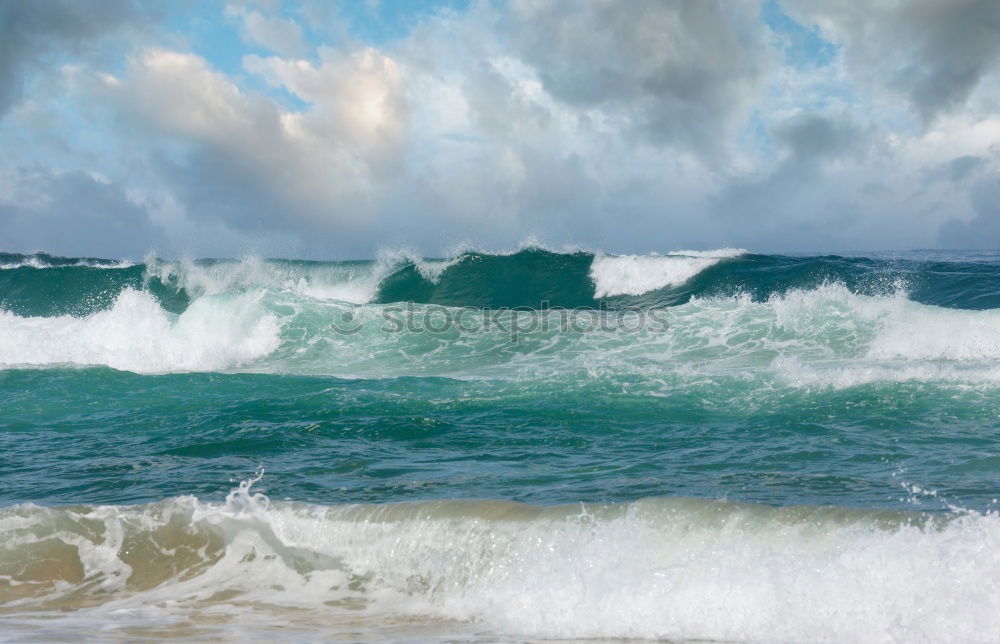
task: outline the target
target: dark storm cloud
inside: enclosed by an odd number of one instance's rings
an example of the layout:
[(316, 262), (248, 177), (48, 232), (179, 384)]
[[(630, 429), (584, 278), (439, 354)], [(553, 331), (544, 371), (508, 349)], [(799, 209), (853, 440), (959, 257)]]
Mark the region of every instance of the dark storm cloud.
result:
[(770, 58), (762, 37), (764, 28), (755, 15), (756, 4), (747, 2), (716, 2), (709, 0), (594, 2), (521, 0), (513, 3), (508, 16), (510, 40), (521, 57), (536, 69), (548, 93), (577, 108), (597, 108), (623, 120), (624, 128), (651, 142), (688, 144), (700, 149), (714, 147), (729, 128), (741, 122), (760, 89)]
[(846, 117), (815, 114), (799, 114), (780, 123), (770, 133), (785, 155), (771, 172), (761, 177), (730, 184), (715, 198), (714, 209), (716, 215), (730, 224), (729, 233), (738, 243), (756, 248), (809, 249), (850, 246), (856, 243), (851, 239), (847, 230), (854, 222), (851, 214), (856, 196), (832, 193), (817, 199), (818, 189), (823, 183), (823, 176), (830, 166), (842, 160), (856, 159), (864, 156), (868, 139), (865, 130)]
[(938, 114), (964, 102), (986, 72), (994, 68), (1000, 56), (1000, 3), (995, 0), (950, 0), (919, 3), (906, 15), (902, 37), (914, 40), (915, 60), (901, 71), (894, 85), (907, 94), (925, 119), (929, 120)]
[(763, 220), (782, 213), (782, 205), (792, 193), (811, 188), (810, 182), (817, 180), (826, 165), (841, 158), (864, 155), (866, 139), (863, 130), (849, 119), (812, 114), (802, 114), (790, 118), (777, 125), (772, 132), (772, 137), (784, 150), (784, 159), (776, 165), (773, 171), (760, 179), (732, 184), (723, 194), (719, 202), (719, 211), (725, 215), (740, 213), (742, 217), (750, 213)]
[(841, 0), (785, 0), (781, 3), (801, 22), (819, 24), (829, 38), (844, 46), (846, 59), (853, 74), (879, 89), (885, 89), (905, 97), (926, 123), (939, 115), (962, 105), (985, 77), (996, 69), (1000, 59), (1000, 3), (996, 0), (912, 0), (905, 2), (845, 2)]
[(863, 131), (852, 122), (846, 119), (806, 113), (790, 118), (776, 126), (771, 134), (777, 142), (787, 148), (791, 152), (790, 165), (797, 167), (807, 166), (811, 167), (825, 160), (857, 152), (864, 141)]
[(92, 51), (97, 40), (130, 24), (136, 24), (144, 20), (144, 15), (131, 0), (6, 0), (0, 3), (0, 117), (16, 103), (23, 94), (25, 77), (28, 72), (44, 69), (54, 56), (62, 52), (69, 52), (78, 58)]

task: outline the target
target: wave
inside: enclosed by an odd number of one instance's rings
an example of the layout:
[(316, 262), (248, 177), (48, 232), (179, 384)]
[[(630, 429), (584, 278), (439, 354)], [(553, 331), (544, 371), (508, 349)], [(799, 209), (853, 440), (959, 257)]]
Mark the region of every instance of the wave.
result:
[[(1000, 381), (1000, 307), (984, 308), (1000, 277), (1000, 261), (950, 262), (944, 269), (926, 261), (900, 265), (863, 258), (786, 258), (747, 254), (741, 250), (679, 251), (662, 255), (620, 256), (526, 248), (506, 255), (468, 251), (448, 259), (426, 260), (404, 251), (382, 252), (375, 261), (315, 262), (264, 259), (167, 261), (151, 257), (132, 267), (110, 269), (45, 255), (48, 270), (21, 267), (0, 273), (0, 367), (104, 366), (136, 372), (241, 371), (378, 378), (404, 376), (570, 380), (605, 374), (643, 379), (754, 378), (760, 387), (847, 387), (882, 382), (938, 382), (995, 385)], [(938, 303), (921, 302), (919, 295), (949, 275), (949, 289), (938, 289)], [(961, 289), (967, 308), (952, 306)]]
[(384, 280), (400, 270), (411, 269), (424, 279), (434, 283), (445, 270), (462, 258), (455, 258), (439, 260), (425, 259), (405, 250), (381, 251), (375, 261), (321, 262), (283, 260), (265, 260), (255, 257), (245, 257), (238, 260), (194, 261), (165, 261), (147, 257), (144, 278), (145, 285), (157, 285), (184, 294), (189, 300), (205, 295), (241, 292), (257, 289), (296, 294), (308, 298), (362, 304), (374, 301)]
[(621, 504), (542, 507), (495, 501), (435, 501), (405, 504), (326, 506), (270, 501), (245, 482), (221, 504), (183, 496), (148, 505), (49, 508), (27, 504), (0, 509), (0, 609), (10, 627), (44, 618), (48, 630), (63, 622), (168, 632), (186, 627), (205, 634), (246, 635), (280, 613), (284, 627), (375, 638), (397, 623), (431, 637), (625, 637), (739, 641), (804, 641), (991, 640), (1000, 606), (1000, 516), (962, 511), (945, 515), (805, 507), (778, 508), (679, 498), (656, 498)]
[(664, 377), (694, 381), (710, 378), (753, 379), (759, 386), (846, 387), (877, 382), (944, 382), (995, 385), (1000, 383), (1000, 310), (958, 310), (915, 303), (902, 292), (877, 296), (858, 295), (842, 284), (827, 284), (808, 290), (794, 290), (759, 301), (747, 295), (697, 298), (673, 307), (615, 311), (587, 310), (496, 311), (417, 304), (354, 304), (302, 295), (300, 287), (289, 290), (248, 289), (241, 292), (205, 290), (179, 313), (170, 312), (148, 291), (126, 288), (109, 308), (83, 316), (23, 316), (0, 311), (0, 365), (8, 367), (104, 366), (141, 373), (197, 371), (241, 371), (371, 378), (410, 376), (578, 381), (604, 374), (661, 383)]
[(226, 370), (267, 355), (278, 347), (280, 322), (276, 316), (265, 311), (254, 296), (220, 296), (198, 298), (180, 315), (169, 314), (149, 292), (127, 289), (119, 294), (111, 308), (82, 317), (66, 315), (54, 317), (23, 317), (0, 311), (0, 365), (41, 366), (79, 365), (86, 366), (100, 365), (142, 373)]
[(751, 254), (741, 250), (677, 251), (664, 254), (618, 256), (597, 252), (558, 253), (533, 246), (502, 255), (470, 250), (445, 259), (426, 259), (404, 250), (382, 250), (374, 260), (331, 262), (259, 259), (166, 261), (150, 256), (141, 264), (94, 259), (60, 258), (42, 254), (30, 255), (0, 254), (0, 264), (10, 270), (0, 271), (0, 309), (21, 315), (50, 316), (69, 314), (78, 316), (109, 308), (125, 288), (151, 292), (168, 311), (178, 313), (200, 296), (263, 290), (319, 300), (358, 304), (409, 302), (459, 307), (543, 309), (547, 307), (624, 309), (683, 305), (693, 299), (744, 294), (760, 302), (793, 290), (809, 290), (827, 283), (840, 283), (856, 294), (885, 295), (903, 289), (913, 301), (945, 307), (978, 310), (1000, 308), (1000, 292), (994, 286), (1000, 278), (1000, 262), (989, 258), (973, 257), (943, 261), (935, 255), (922, 259), (846, 257), (788, 257)]
[(53, 268), (80, 267), (106, 269), (117, 269), (130, 268), (136, 264), (126, 260), (110, 260), (94, 258), (68, 258), (51, 255), (44, 253), (36, 253), (28, 255), (0, 252), (0, 270), (10, 270), (22, 268), (45, 269)]

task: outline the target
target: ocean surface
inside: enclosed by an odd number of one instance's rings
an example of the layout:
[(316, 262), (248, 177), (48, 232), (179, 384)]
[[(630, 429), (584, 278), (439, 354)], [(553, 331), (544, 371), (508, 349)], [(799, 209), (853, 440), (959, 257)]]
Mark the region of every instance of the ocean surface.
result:
[(687, 641), (1000, 642), (1000, 252), (863, 253), (850, 256), (773, 256), (733, 249), (624, 256), (527, 248), (507, 253), (466, 252), (441, 260), (388, 251), (369, 261), (317, 262), (270, 259), (124, 261), (0, 253), (0, 640), (152, 639), (478, 641), (647, 638)]

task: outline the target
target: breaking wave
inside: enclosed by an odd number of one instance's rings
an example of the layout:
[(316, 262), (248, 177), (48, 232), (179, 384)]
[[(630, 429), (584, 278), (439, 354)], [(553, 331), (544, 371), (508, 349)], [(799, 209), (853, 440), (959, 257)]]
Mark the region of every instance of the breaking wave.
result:
[(234, 370), (361, 377), (429, 375), (470, 378), (576, 377), (579, 372), (612, 372), (656, 377), (677, 373), (777, 377), (787, 384), (849, 386), (876, 381), (943, 381), (993, 383), (1000, 381), (1000, 312), (948, 309), (915, 303), (902, 295), (860, 296), (834, 283), (809, 290), (794, 290), (759, 303), (748, 296), (695, 298), (683, 305), (640, 311), (483, 311), (419, 305), (374, 304), (359, 306), (260, 290), (201, 295), (179, 313), (167, 312), (148, 291), (122, 290), (110, 308), (82, 316), (26, 317), (0, 311), (0, 366), (104, 366), (141, 373)]
[(184, 496), (149, 505), (45, 508), (29, 504), (0, 508), (0, 611), (12, 625), (53, 620), (50, 615), (113, 627), (182, 628), (201, 623), (203, 634), (247, 635), (284, 611), (295, 610), (298, 625), (331, 635), (351, 633), (362, 639), (386, 635), (396, 623), (430, 638), (464, 623), (467, 636), (658, 638), (677, 640), (802, 641), (989, 641), (1000, 609), (1000, 517), (963, 511), (945, 515), (807, 507), (776, 508), (679, 498), (658, 498), (613, 505), (531, 506), (499, 501), (441, 501), (379, 505), (324, 506), (270, 501), (245, 482), (220, 505)]
[[(881, 381), (935, 381), (994, 384), (1000, 381), (1000, 308), (984, 306), (1000, 275), (995, 264), (947, 265), (948, 274), (964, 271), (965, 308), (957, 307), (955, 290), (926, 298), (928, 284), (936, 284), (932, 266), (872, 267), (873, 260), (844, 258), (774, 258), (730, 249), (636, 256), (554, 252), (532, 248), (505, 255), (470, 252), (445, 260), (424, 260), (402, 252), (382, 253), (377, 260), (331, 263), (256, 259), (170, 262), (149, 258), (144, 264), (112, 269), (46, 256), (50, 269), (18, 268), (1, 272), (0, 365), (7, 367), (104, 366), (141, 373), (233, 370), (363, 377), (438, 375), (461, 378), (536, 378), (612, 372), (656, 378), (670, 373), (762, 378), (765, 384), (846, 387)], [(23, 261), (25, 256), (5, 256), (5, 261)]]

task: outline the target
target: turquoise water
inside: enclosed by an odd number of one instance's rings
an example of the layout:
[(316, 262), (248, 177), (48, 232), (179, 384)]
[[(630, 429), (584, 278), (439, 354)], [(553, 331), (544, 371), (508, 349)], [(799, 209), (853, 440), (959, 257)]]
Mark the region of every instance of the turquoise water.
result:
[(367, 262), (313, 262), (260, 259), (128, 262), (0, 253), (0, 629), (11, 637), (57, 638), (98, 626), (106, 637), (269, 637), (270, 629), (303, 638), (388, 639), (651, 638), (754, 641), (994, 641), (1000, 630), (1000, 253), (927, 252), (811, 257), (767, 256), (730, 249), (624, 256), (527, 248), (507, 255), (473, 252), (433, 261), (394, 251)]

